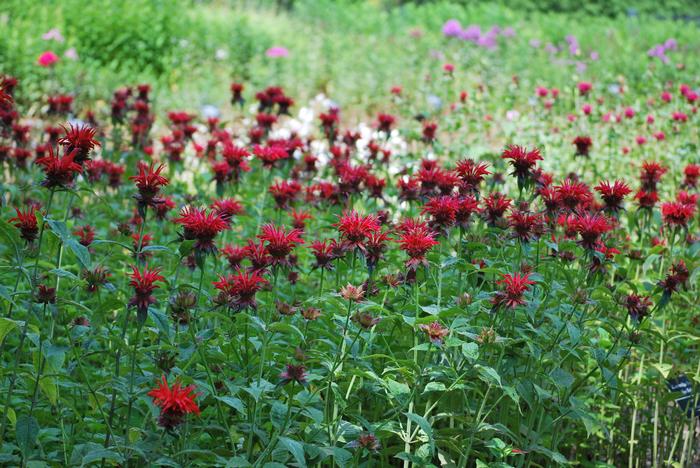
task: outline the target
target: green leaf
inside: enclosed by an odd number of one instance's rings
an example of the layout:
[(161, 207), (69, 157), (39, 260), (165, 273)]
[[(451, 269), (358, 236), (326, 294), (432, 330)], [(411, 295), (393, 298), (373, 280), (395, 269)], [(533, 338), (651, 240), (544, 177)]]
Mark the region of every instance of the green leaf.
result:
[(123, 457), (119, 454), (109, 449), (101, 448), (96, 449), (92, 450), (83, 457), (82, 462), (82, 466), (86, 466), (102, 460), (102, 459), (114, 461), (118, 463), (123, 463)]
[(142, 248), (142, 252), (164, 252), (173, 255), (177, 255), (169, 247), (161, 245), (150, 245)]
[(77, 241), (70, 233), (65, 223), (61, 221), (53, 220), (47, 217), (46, 222), (49, 226), (51, 230), (61, 241), (65, 248), (69, 249), (75, 256), (83, 269), (90, 269), (91, 265), (90, 255), (88, 249)]
[(16, 442), (26, 459), (27, 456), (33, 448), (39, 431), (39, 426), (37, 420), (32, 416), (23, 415), (18, 418), (16, 422)]
[(651, 365), (657, 370), (658, 370), (665, 379), (669, 377), (668, 376), (673, 367), (673, 365), (672, 364), (664, 363), (658, 363)]
[(573, 384), (574, 378), (570, 373), (560, 368), (555, 368), (550, 374), (550, 376), (557, 387), (561, 389), (569, 388)]
[(424, 394), (430, 392), (439, 392), (446, 391), (446, 387), (443, 383), (439, 382), (429, 382), (425, 387), (423, 392)]
[(161, 312), (150, 308), (148, 310), (149, 315), (155, 324), (159, 331), (169, 339), (171, 335), (171, 329), (169, 321), (168, 316)]
[(13, 330), (14, 328), (18, 328), (19, 326), (23, 325), (23, 322), (12, 320), (4, 317), (0, 319), (0, 342), (4, 341), (9, 332)]
[(500, 376), (495, 369), (485, 366), (479, 365), (474, 366), (476, 367), (479, 373), (479, 376), (484, 382), (494, 384), (494, 383), (500, 387), (502, 385)]
[(477, 343), (470, 342), (472, 343), (464, 343), (462, 346), (462, 353), (468, 360), (472, 362), (478, 359), (479, 353), (479, 348)]
[(430, 449), (430, 453), (432, 457), (435, 451), (435, 443), (432, 428), (429, 422), (423, 417), (413, 413), (404, 413), (406, 417), (418, 425), (428, 438)]
[(240, 413), (245, 414), (246, 412), (246, 407), (244, 403), (239, 399), (234, 397), (226, 396), (218, 397), (216, 398), (229, 406), (233, 408)]
[(14, 251), (15, 257), (18, 258), (20, 257), (21, 249), (22, 242), (19, 236), (19, 232), (17, 228), (6, 220), (4, 219), (0, 219), (0, 239), (2, 239), (4, 245), (11, 246)]
[(421, 306), (421, 309), (425, 312), (431, 315), (435, 315), (439, 314), (440, 310), (437, 305), (430, 305), (428, 306)]
[(184, 240), (186, 241), (182, 241), (178, 249), (178, 251), (181, 257), (185, 257), (189, 255), (192, 251), (194, 247), (196, 241), (194, 240)]
[(303, 445), (297, 441), (284, 437), (280, 437), (279, 440), (280, 445), (290, 452), (300, 467), (306, 467), (306, 464)]
[(47, 397), (52, 406), (56, 406), (58, 397), (58, 391), (55, 378), (50, 377), (44, 377), (39, 380), (39, 385), (41, 389)]
[(68, 278), (74, 280), (78, 280), (79, 278), (74, 274), (73, 273), (63, 269), (53, 269), (48, 272), (62, 278)]

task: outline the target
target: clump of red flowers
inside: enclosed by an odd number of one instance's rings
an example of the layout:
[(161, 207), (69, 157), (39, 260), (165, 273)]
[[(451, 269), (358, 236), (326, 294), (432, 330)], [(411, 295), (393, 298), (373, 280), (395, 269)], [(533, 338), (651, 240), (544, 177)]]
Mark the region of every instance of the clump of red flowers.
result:
[(696, 204), (689, 204), (678, 201), (672, 201), (672, 202), (661, 203), (661, 212), (664, 223), (671, 228), (686, 228), (694, 216), (696, 208)]
[(148, 307), (156, 302), (153, 292), (159, 287), (156, 282), (164, 281), (165, 278), (160, 274), (160, 268), (156, 268), (150, 269), (147, 265), (141, 270), (132, 265), (132, 271), (129, 284), (133, 289), (134, 293), (128, 304), (137, 309), (137, 316), (141, 322), (145, 321), (148, 311)]
[(448, 329), (438, 322), (436, 321), (429, 324), (424, 324), (420, 325), (420, 329), (425, 332), (432, 344), (439, 346), (443, 344), (444, 339), (449, 333), (449, 329)]
[(421, 265), (428, 266), (428, 262), (425, 256), (434, 246), (439, 244), (435, 239), (435, 234), (423, 223), (417, 222), (405, 227), (400, 234), (397, 241), (400, 247), (410, 258), (404, 263), (408, 269), (414, 271)]
[(519, 188), (522, 189), (532, 178), (534, 168), (537, 162), (543, 159), (539, 150), (536, 148), (529, 150), (522, 146), (517, 145), (513, 145), (506, 148), (501, 155), (501, 159), (508, 159), (513, 169), (512, 175), (517, 176)]
[(589, 153), (592, 146), (592, 141), (591, 137), (587, 136), (577, 136), (572, 142), (576, 148), (576, 155), (585, 157), (589, 156)]
[(61, 157), (55, 152), (52, 146), (49, 146), (47, 154), (35, 161), (36, 164), (42, 166), (45, 174), (45, 179), (41, 184), (48, 188), (64, 188), (70, 186), (73, 182), (75, 175), (82, 172), (82, 166), (75, 161), (76, 151), (65, 154)]
[(95, 138), (97, 130), (86, 125), (76, 126), (70, 124), (68, 129), (64, 127), (65, 136), (58, 140), (58, 143), (64, 146), (67, 154), (75, 153), (75, 162), (81, 164), (90, 158), (90, 154), (96, 146), (100, 146), (100, 143)]
[(604, 181), (594, 188), (598, 192), (599, 192), (605, 204), (605, 209), (614, 213), (623, 209), (622, 204), (624, 197), (631, 193), (629, 186), (622, 181), (617, 180), (612, 183)]
[(258, 238), (265, 242), (267, 253), (271, 256), (273, 265), (290, 266), (289, 256), (297, 244), (305, 243), (301, 236), (302, 231), (298, 229), (293, 229), (288, 231), (283, 227), (279, 227), (272, 224), (267, 224), (261, 227), (261, 234), (258, 235)]
[(226, 305), (235, 311), (239, 311), (248, 308), (257, 309), (257, 304), (255, 295), (267, 282), (258, 271), (246, 271), (239, 268), (235, 273), (220, 277), (219, 281), (213, 283), (214, 287), (222, 292), (217, 300), (219, 304)]
[(353, 210), (344, 213), (334, 225), (340, 234), (345, 248), (349, 250), (356, 248), (364, 252), (365, 248), (365, 242), (369, 235), (380, 230), (380, 225), (376, 216), (372, 215), (366, 215), (364, 216)]
[(20, 230), (20, 237), (28, 243), (32, 242), (37, 238), (39, 230), (35, 210), (32, 208), (28, 208), (23, 211), (18, 208), (15, 208), (16, 216), (9, 219), (9, 222), (13, 223), (16, 228)]
[(168, 185), (169, 180), (160, 174), (164, 170), (165, 166), (161, 164), (156, 167), (152, 164), (149, 166), (142, 162), (139, 166), (139, 174), (129, 178), (134, 181), (139, 193), (134, 197), (138, 200), (139, 209), (142, 211), (149, 206), (156, 208), (160, 204), (164, 203), (164, 199), (158, 196), (160, 191), (161, 187)]
[(184, 229), (182, 235), (183, 240), (195, 240), (194, 248), (196, 253), (201, 254), (211, 253), (216, 251), (214, 240), (217, 234), (229, 228), (227, 221), (217, 212), (213, 210), (209, 211), (186, 206), (181, 212), (179, 217), (174, 220), (175, 223), (183, 225)]
[(491, 301), (495, 310), (501, 307), (514, 309), (519, 306), (525, 304), (524, 294), (528, 290), (529, 286), (536, 283), (529, 279), (530, 274), (526, 273), (522, 275), (518, 272), (513, 274), (502, 274), (502, 279), (496, 283), (503, 286), (503, 290), (496, 292)]
[(157, 388), (151, 390), (147, 395), (153, 398), (153, 403), (161, 409), (158, 424), (167, 430), (171, 431), (182, 423), (187, 414), (193, 413), (199, 415), (200, 410), (194, 399), (199, 395), (195, 393), (195, 387), (191, 385), (183, 388), (178, 381), (172, 387), (170, 387), (165, 376), (162, 376), (162, 380), (158, 384)]

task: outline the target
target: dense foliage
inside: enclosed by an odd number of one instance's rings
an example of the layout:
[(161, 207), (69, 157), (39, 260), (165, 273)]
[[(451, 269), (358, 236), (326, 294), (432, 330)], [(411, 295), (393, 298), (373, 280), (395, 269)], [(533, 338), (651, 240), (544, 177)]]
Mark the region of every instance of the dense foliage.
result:
[[(204, 57), (168, 46), (175, 37), (190, 37), (197, 24), (223, 25), (230, 11), (212, 5), (184, 18), (151, 9), (155, 2), (134, 2), (158, 24), (151, 29), (139, 15), (123, 21), (124, 47), (111, 46), (99, 33), (111, 29), (104, 17), (85, 30), (42, 29), (29, 59), (16, 50), (0, 82), (0, 360), (0, 462), (9, 466), (491, 466), (690, 466), (700, 462), (698, 441), (700, 269), (697, 30), (670, 38), (665, 23), (650, 23), (647, 31), (611, 30), (599, 19), (585, 37), (568, 31), (572, 18), (543, 15), (543, 32), (500, 8), (471, 10), (509, 21), (469, 25), (465, 11), (448, 4), (412, 6), (375, 15), (375, 6), (297, 3), (290, 14), (240, 18), (241, 32), (272, 23), (283, 31), (315, 29), (329, 42), (272, 30), (238, 48), (230, 37), (230, 69), (211, 75), (205, 89), (196, 69), (188, 83), (168, 89), (161, 77), (171, 70), (187, 81), (188, 68)], [(95, 81), (115, 62), (114, 70), (136, 74), (109, 94)], [(29, 35), (31, 20), (13, 15), (14, 31)], [(202, 33), (198, 43), (217, 49), (216, 33)], [(77, 58), (64, 55), (72, 41), (86, 48)], [(682, 405), (679, 385), (685, 378), (690, 396)], [(198, 91), (207, 98), (174, 108)]]

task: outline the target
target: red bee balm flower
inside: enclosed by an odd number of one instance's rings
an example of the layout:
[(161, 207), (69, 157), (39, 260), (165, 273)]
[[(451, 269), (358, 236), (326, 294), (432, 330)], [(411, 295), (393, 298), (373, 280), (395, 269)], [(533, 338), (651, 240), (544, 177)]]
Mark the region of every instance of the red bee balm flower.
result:
[(137, 199), (140, 206), (144, 207), (148, 206), (155, 207), (159, 204), (163, 203), (163, 199), (157, 197), (162, 186), (168, 185), (168, 179), (160, 175), (165, 166), (160, 164), (154, 171), (154, 165), (147, 166), (143, 163), (139, 165), (139, 174), (135, 176), (130, 177), (130, 180), (134, 180), (139, 192), (135, 197)]
[(501, 156), (502, 159), (510, 159), (510, 163), (513, 168), (512, 174), (518, 178), (519, 182), (529, 178), (537, 161), (543, 159), (538, 148), (536, 148), (528, 151), (526, 148), (518, 145), (512, 145), (505, 149)]
[(688, 224), (692, 219), (695, 213), (695, 205), (687, 204), (677, 201), (672, 202), (661, 203), (661, 211), (664, 223), (670, 227), (687, 227)]
[(572, 227), (581, 237), (580, 244), (587, 249), (594, 249), (601, 235), (611, 230), (612, 228), (605, 217), (597, 214), (591, 214), (587, 213), (582, 215), (576, 215), (573, 220)]
[(223, 296), (223, 302), (227, 304), (232, 308), (236, 310), (242, 310), (249, 307), (253, 309), (257, 308), (257, 303), (255, 299), (255, 295), (267, 281), (256, 271), (250, 272), (244, 271), (239, 268), (235, 274), (230, 274), (226, 276), (220, 276), (220, 280), (213, 283), (214, 287), (222, 292)]
[(494, 226), (503, 216), (505, 212), (511, 205), (512, 201), (504, 195), (498, 192), (494, 192), (484, 199), (484, 208), (482, 212), (488, 224)]
[(16, 228), (20, 230), (20, 237), (28, 243), (32, 242), (37, 238), (38, 232), (37, 220), (34, 208), (29, 208), (22, 212), (19, 208), (15, 208), (17, 216), (13, 217), (8, 221), (14, 224)]
[(640, 180), (642, 184), (642, 189), (648, 192), (652, 192), (656, 191), (656, 186), (662, 176), (669, 170), (658, 162), (650, 161), (646, 161), (642, 163), (642, 169), (640, 173)]
[(576, 147), (576, 155), (581, 156), (589, 156), (590, 149), (592, 146), (592, 139), (588, 136), (577, 136), (572, 142)]
[(428, 337), (433, 344), (438, 345), (442, 345), (444, 339), (449, 333), (449, 329), (442, 326), (439, 322), (435, 321), (428, 325), (424, 324), (420, 325), (420, 329), (425, 332)]
[(157, 406), (161, 408), (161, 412), (158, 423), (167, 430), (172, 430), (181, 423), (187, 414), (192, 413), (199, 415), (200, 410), (194, 399), (199, 394), (194, 394), (195, 388), (194, 386), (181, 387), (180, 383), (175, 383), (170, 389), (166, 377), (162, 375), (162, 380), (156, 389), (151, 390), (147, 395), (153, 398), (153, 403)]
[(267, 253), (271, 256), (273, 265), (289, 265), (288, 257), (297, 244), (305, 243), (301, 237), (302, 231), (298, 229), (293, 229), (288, 232), (282, 227), (277, 227), (272, 224), (268, 224), (261, 227), (261, 233), (258, 238), (267, 243), (266, 246)]
[(284, 385), (291, 382), (295, 382), (304, 385), (306, 381), (307, 376), (305, 368), (303, 365), (299, 365), (287, 364), (285, 369), (280, 375), (280, 383)]
[(434, 234), (423, 224), (416, 224), (403, 232), (399, 237), (397, 242), (400, 244), (400, 249), (406, 252), (410, 258), (405, 265), (411, 270), (416, 270), (420, 264), (427, 266), (428, 262), (425, 256), (432, 247), (439, 244), (434, 238)]
[(460, 179), (461, 179), (463, 188), (467, 191), (476, 191), (479, 185), (488, 174), (489, 176), (488, 166), (486, 163), (476, 162), (470, 159), (465, 159), (458, 162), (455, 171)]
[(544, 220), (542, 215), (538, 213), (532, 213), (519, 210), (512, 210), (508, 220), (509, 227), (514, 231), (515, 236), (522, 242), (528, 242), (533, 238), (537, 237), (544, 231)]
[(96, 129), (85, 126), (74, 126), (71, 124), (67, 130), (64, 126), (65, 135), (57, 142), (66, 147), (66, 153), (70, 153), (76, 151), (75, 161), (80, 164), (90, 158), (90, 152), (97, 146), (101, 144), (95, 139), (96, 133)]
[(492, 302), (495, 308), (503, 306), (513, 309), (520, 305), (526, 304), (523, 295), (528, 289), (528, 287), (536, 282), (529, 280), (529, 273), (522, 275), (518, 273), (511, 274), (502, 274), (503, 279), (498, 281), (498, 284), (504, 285), (503, 291), (498, 291), (492, 299)]
[(155, 303), (157, 299), (151, 294), (159, 287), (154, 283), (165, 279), (162, 275), (161, 277), (159, 268), (149, 269), (147, 265), (140, 272), (137, 267), (132, 265), (132, 272), (129, 284), (134, 290), (134, 294), (130, 300), (128, 305), (136, 307), (140, 318), (145, 319), (149, 306)]
[(422, 209), (423, 214), (427, 213), (431, 215), (430, 224), (432, 228), (437, 229), (445, 230), (455, 224), (457, 212), (459, 208), (459, 200), (454, 197), (443, 195), (444, 196), (433, 197), (429, 199)]
[(614, 212), (616, 212), (622, 209), (622, 202), (625, 196), (631, 193), (631, 189), (623, 181), (617, 180), (612, 185), (606, 181), (601, 182), (595, 189), (601, 196), (605, 204), (605, 209)]
[(47, 188), (66, 187), (72, 184), (75, 175), (82, 172), (82, 166), (75, 161), (76, 151), (72, 152), (60, 157), (55, 153), (53, 147), (49, 146), (47, 155), (36, 160), (35, 163), (42, 166), (45, 174), (46, 178), (41, 184)]
[(349, 212), (345, 212), (334, 226), (336, 226), (347, 248), (358, 248), (363, 251), (365, 250), (364, 243), (368, 236), (372, 232), (378, 232), (380, 229), (380, 224), (376, 216), (372, 215), (363, 216), (354, 210)]
[(186, 240), (196, 240), (195, 247), (196, 251), (204, 253), (210, 253), (215, 251), (214, 239), (217, 234), (229, 228), (229, 225), (222, 215), (214, 211), (210, 211), (202, 210), (190, 207), (186, 207), (180, 212), (180, 217), (173, 221), (184, 226), (183, 238)]

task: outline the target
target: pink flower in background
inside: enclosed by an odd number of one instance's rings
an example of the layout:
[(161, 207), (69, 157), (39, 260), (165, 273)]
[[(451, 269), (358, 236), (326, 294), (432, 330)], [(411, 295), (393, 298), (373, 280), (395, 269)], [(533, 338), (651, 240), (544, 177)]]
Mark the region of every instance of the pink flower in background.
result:
[(280, 46), (274, 46), (270, 48), (265, 52), (265, 56), (272, 58), (281, 58), (286, 57), (290, 54), (287, 48)]
[(453, 73), (455, 68), (453, 64), (449, 63), (445, 63), (443, 66), (443, 71), (449, 74)]
[(75, 48), (70, 48), (64, 52), (63, 56), (68, 59), (73, 60), (78, 60), (79, 57)]
[(47, 40), (54, 40), (60, 43), (64, 42), (64, 38), (59, 30), (55, 28), (48, 30), (45, 34), (42, 35), (42, 39)]
[(40, 66), (45, 67), (49, 67), (55, 65), (59, 61), (59, 57), (52, 51), (44, 51), (39, 57), (37, 62)]

